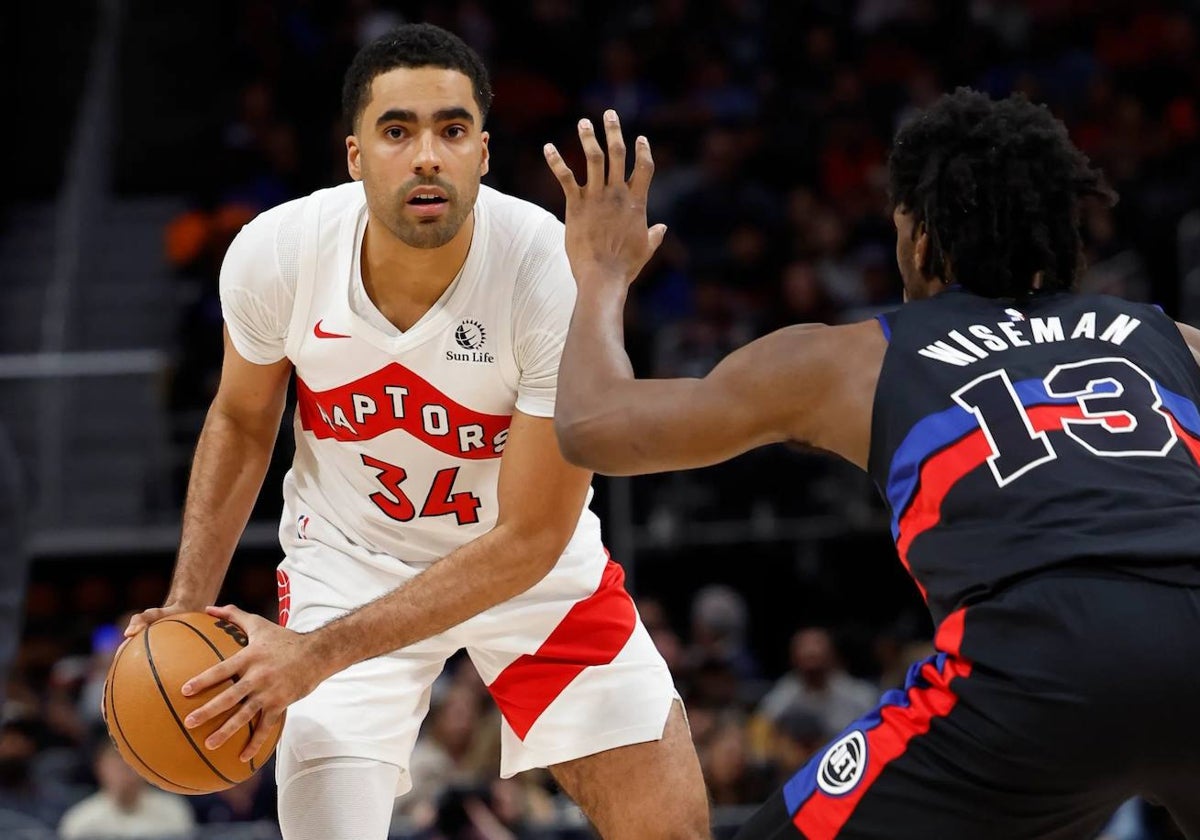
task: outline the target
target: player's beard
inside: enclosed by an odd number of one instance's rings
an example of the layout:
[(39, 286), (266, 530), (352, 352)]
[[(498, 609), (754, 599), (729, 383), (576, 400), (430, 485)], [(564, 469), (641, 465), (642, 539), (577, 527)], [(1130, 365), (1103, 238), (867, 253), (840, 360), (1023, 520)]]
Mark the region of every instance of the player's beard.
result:
[[(437, 178), (417, 178), (403, 185), (397, 195), (395, 204), (396, 210), (389, 226), (392, 233), (405, 244), (415, 248), (428, 249), (440, 247), (450, 242), (459, 231), (473, 208), (474, 196), (468, 201), (462, 201), (457, 190), (449, 183)], [(435, 186), (444, 191), (448, 199), (446, 211), (440, 218), (425, 220), (415, 219), (407, 214), (405, 198), (416, 188), (422, 186)]]

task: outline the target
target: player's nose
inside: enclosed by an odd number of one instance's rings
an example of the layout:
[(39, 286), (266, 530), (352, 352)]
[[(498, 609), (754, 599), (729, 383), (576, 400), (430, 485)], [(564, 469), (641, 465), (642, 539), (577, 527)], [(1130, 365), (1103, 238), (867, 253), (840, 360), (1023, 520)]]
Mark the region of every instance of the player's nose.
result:
[(418, 173), (433, 173), (440, 172), (442, 161), (435, 139), (430, 132), (423, 132), (420, 136), (417, 150), (412, 163), (413, 170)]

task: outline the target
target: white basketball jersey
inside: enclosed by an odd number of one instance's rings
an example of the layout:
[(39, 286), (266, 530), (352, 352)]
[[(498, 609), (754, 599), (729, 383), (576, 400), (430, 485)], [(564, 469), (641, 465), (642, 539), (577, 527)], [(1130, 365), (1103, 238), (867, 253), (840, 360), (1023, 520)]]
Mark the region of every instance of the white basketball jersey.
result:
[[(234, 345), (246, 357), (261, 364), (277, 360), (279, 344), (262, 344), (263, 332), (278, 340), (295, 367), (297, 406), (294, 419), (295, 459), (285, 481), (281, 541), (286, 552), (313, 538), (375, 564), (432, 562), (491, 529), (496, 521), (498, 476), (513, 411), (551, 417), (558, 359), (574, 299), (574, 284), (562, 245), (563, 227), (551, 214), (531, 204), (482, 186), (476, 205), (473, 237), (463, 269), (441, 298), (412, 328), (400, 333), (372, 306), (363, 288), (358, 262), (367, 213), (362, 184), (349, 182), (268, 211), (245, 228), (231, 248), (222, 277), (223, 308)], [(236, 258), (272, 252), (278, 271), (277, 285), (240, 286)], [(586, 551), (603, 563), (598, 520), (585, 505), (569, 551)]]

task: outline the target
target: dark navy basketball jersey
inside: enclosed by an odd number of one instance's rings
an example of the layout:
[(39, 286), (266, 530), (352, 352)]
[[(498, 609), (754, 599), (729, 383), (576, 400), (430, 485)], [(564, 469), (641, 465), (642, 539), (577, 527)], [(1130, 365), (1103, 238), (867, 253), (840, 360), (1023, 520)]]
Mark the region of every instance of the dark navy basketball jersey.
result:
[(898, 554), (924, 594), (936, 621), (1021, 577), (1051, 567), (1089, 564), (1175, 583), (1200, 585), (1200, 369), (1173, 321), (1155, 307), (1097, 295), (1045, 294), (1018, 305), (952, 288), (927, 300), (913, 302), (879, 318), (889, 341), (874, 401), (869, 471), (888, 500)]

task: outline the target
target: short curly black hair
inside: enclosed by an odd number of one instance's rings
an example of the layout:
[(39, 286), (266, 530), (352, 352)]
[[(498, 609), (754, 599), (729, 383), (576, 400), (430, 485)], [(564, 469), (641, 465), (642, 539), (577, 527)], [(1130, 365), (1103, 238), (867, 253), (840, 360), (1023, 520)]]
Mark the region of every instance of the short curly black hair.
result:
[(402, 25), (363, 46), (355, 56), (346, 72), (342, 92), (342, 105), (348, 131), (355, 133), (358, 121), (370, 98), (371, 85), (375, 77), (398, 67), (418, 68), (431, 66), (459, 71), (469, 77), (482, 120), (486, 119), (493, 97), (489, 74), (480, 56), (456, 35), (438, 26), (424, 23)]
[(998, 101), (970, 88), (959, 88), (907, 122), (897, 132), (889, 160), (889, 191), (892, 204), (913, 215), (917, 227), (923, 224), (931, 239), (929, 273), (986, 297), (1020, 299), (1032, 293), (1034, 277), (1040, 274), (1042, 291), (1073, 289), (1084, 265), (1079, 227), (1079, 204), (1084, 199), (1095, 198), (1110, 206), (1118, 198), (1103, 176), (1070, 140), (1065, 127), (1046, 107), (1033, 104), (1021, 93)]

